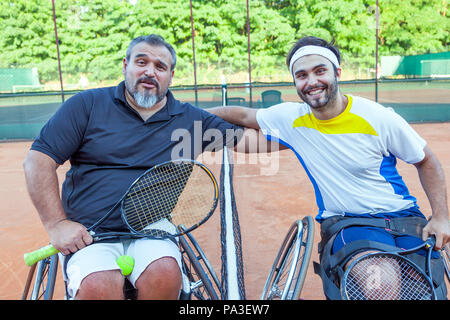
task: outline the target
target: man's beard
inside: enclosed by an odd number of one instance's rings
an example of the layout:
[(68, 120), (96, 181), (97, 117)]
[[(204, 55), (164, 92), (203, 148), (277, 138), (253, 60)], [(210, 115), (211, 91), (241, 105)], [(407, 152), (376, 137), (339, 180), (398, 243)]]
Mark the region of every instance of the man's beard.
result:
[[(338, 92), (337, 78), (335, 75), (334, 81), (331, 83), (326, 87), (323, 85), (317, 86), (313, 88), (309, 87), (302, 91), (298, 90), (297, 90), (300, 97), (300, 98), (312, 108), (320, 108), (325, 106), (331, 101), (335, 100)], [(313, 89), (315, 88), (317, 89), (320, 88), (325, 88), (325, 95), (319, 100), (314, 99), (310, 99), (306, 93), (303, 93)]]
[[(125, 85), (128, 92), (134, 99), (137, 105), (143, 108), (147, 108), (147, 109), (152, 107), (159, 102), (165, 97), (167, 93), (167, 89), (163, 92), (160, 93), (160, 88), (159, 83), (155, 80), (151, 78), (146, 77), (142, 77), (137, 80), (134, 86), (133, 90), (131, 90), (131, 86), (128, 80), (129, 79), (125, 79)], [(149, 93), (143, 92), (138, 91), (138, 84), (142, 82), (149, 83), (154, 85), (156, 89), (156, 94)]]
[(150, 108), (156, 104), (158, 102), (162, 100), (163, 99), (159, 99), (158, 95), (149, 93), (150, 94), (140, 93), (139, 91), (135, 91), (133, 95), (133, 97), (136, 103), (141, 107), (146, 108)]

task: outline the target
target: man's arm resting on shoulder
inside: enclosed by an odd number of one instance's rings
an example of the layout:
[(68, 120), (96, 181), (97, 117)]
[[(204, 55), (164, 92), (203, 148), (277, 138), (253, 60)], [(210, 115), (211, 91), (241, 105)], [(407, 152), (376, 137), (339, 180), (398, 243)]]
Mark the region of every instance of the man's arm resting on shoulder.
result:
[(276, 152), (282, 150), (288, 149), (287, 147), (279, 143), (267, 140), (261, 130), (257, 130), (249, 128), (246, 128), (241, 138), (238, 142), (234, 148), (234, 151), (244, 153), (265, 153)]
[(268, 141), (263, 134), (257, 121), (256, 116), (258, 109), (242, 107), (232, 107), (228, 106), (226, 107), (218, 107), (206, 109), (209, 112), (218, 116), (226, 121), (246, 128), (243, 135), (235, 147), (234, 150), (238, 152), (249, 153), (262, 153), (275, 152), (281, 150), (288, 149), (285, 146), (275, 142)]
[(51, 244), (58, 250), (65, 254), (72, 253), (84, 247), (92, 242), (92, 238), (84, 226), (76, 222), (68, 220), (63, 208), (61, 202), (57, 172), (58, 164), (50, 157), (43, 153), (31, 149), (23, 163), (28, 191), (32, 201), (38, 212), (41, 220), (46, 230), (49, 235)]
[(418, 163), (414, 164), (417, 168), (421, 183), (429, 201), (432, 211), (432, 215), (431, 219), (423, 230), (423, 236), (424, 240), (431, 235), (436, 235), (436, 248), (441, 250), (444, 245), (450, 241), (450, 228), (447, 201), (447, 194), (444, 173), (437, 158), (428, 147), (424, 148), (425, 155), (424, 159)]
[(207, 111), (218, 116), (226, 121), (243, 127), (257, 129), (261, 129), (256, 119), (256, 114), (258, 109), (243, 107), (236, 107), (228, 106), (226, 107), (217, 107), (205, 109)]

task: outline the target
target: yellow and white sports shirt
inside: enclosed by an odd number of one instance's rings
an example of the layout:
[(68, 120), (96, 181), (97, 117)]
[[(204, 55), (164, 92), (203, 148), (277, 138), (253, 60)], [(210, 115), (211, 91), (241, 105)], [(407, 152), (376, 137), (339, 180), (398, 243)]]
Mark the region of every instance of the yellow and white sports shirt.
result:
[(422, 161), (425, 155), (423, 150), (426, 143), (405, 120), (391, 109), (364, 98), (348, 95), (348, 104), (344, 112), (332, 119), (320, 120), (315, 117), (306, 103), (297, 103), (291, 102), (283, 103), (257, 111), (257, 121), (268, 140), (277, 141), (293, 150), (306, 171), (314, 187), (319, 212), (316, 218), (319, 222), (326, 218), (337, 215), (361, 215), (385, 213), (393, 213), (417, 206), (415, 197), (410, 195), (408, 189), (396, 168), (397, 158), (409, 163), (416, 163)]

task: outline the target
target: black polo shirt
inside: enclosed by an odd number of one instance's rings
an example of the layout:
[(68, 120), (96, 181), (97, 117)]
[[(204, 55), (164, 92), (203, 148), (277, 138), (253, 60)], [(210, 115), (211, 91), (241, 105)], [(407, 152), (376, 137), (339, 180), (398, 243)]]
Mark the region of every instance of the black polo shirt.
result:
[[(112, 87), (88, 90), (75, 95), (65, 102), (45, 125), (30, 148), (44, 153), (52, 158), (60, 165), (69, 159), (71, 166), (62, 187), (62, 202), (68, 218), (81, 223), (88, 227), (105, 214), (121, 197), (133, 181), (147, 169), (159, 163), (176, 158), (187, 158), (196, 159), (199, 154), (206, 150), (223, 147), (223, 142), (234, 145), (243, 129), (226, 122), (218, 117), (192, 105), (178, 101), (168, 92), (166, 105), (146, 121), (126, 102), (124, 91), (126, 86), (122, 82), (116, 87)], [(101, 231), (125, 231), (118, 209), (105, 223)]]

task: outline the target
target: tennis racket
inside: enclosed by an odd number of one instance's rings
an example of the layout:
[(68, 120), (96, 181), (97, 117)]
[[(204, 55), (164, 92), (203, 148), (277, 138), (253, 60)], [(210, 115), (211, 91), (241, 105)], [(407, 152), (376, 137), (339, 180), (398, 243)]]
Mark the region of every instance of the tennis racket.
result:
[[(435, 242), (434, 236), (429, 238), (421, 245), (411, 249), (392, 252), (381, 252), (366, 254), (354, 260), (346, 270), (341, 280), (341, 295), (344, 300), (436, 300), (436, 295), (432, 281), (431, 266), (431, 255)], [(422, 249), (426, 249), (425, 272), (418, 266), (405, 256), (416, 252)]]
[[(218, 200), (218, 186), (215, 178), (211, 171), (204, 165), (194, 160), (183, 159), (165, 162), (155, 166), (145, 172), (134, 181), (119, 201), (99, 220), (87, 229), (93, 237), (94, 242), (107, 239), (128, 238), (174, 239), (179, 236), (193, 230), (208, 220), (216, 208)], [(114, 211), (119, 205), (122, 219), (130, 232), (113, 232), (95, 233), (98, 228)], [(29, 266), (58, 252), (51, 244), (24, 255), (25, 263)], [(177, 228), (182, 224), (185, 228)]]

